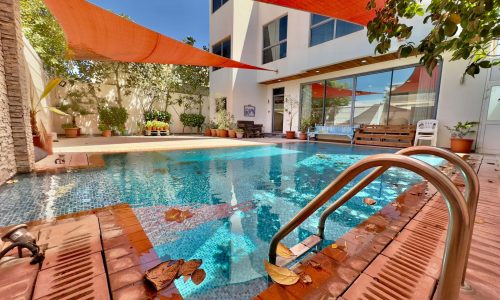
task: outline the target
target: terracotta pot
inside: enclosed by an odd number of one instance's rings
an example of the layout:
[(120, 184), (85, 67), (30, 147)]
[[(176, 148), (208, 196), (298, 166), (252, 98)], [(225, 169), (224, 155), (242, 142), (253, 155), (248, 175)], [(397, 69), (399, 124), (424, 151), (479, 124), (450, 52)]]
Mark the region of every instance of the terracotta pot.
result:
[(206, 128), (204, 134), (206, 136), (211, 136), (211, 129), (210, 128)]
[(34, 146), (41, 148), (43, 148), (43, 145), (41, 140), (41, 136), (37, 135), (33, 135), (33, 142)]
[(217, 129), (210, 129), (211, 133), (211, 136), (216, 137), (217, 135)]
[(301, 132), (299, 134), (299, 139), (302, 140), (307, 140), (307, 133)]
[(145, 132), (146, 137), (147, 136), (151, 136), (151, 129), (146, 129)]
[(156, 131), (157, 129), (157, 127), (152, 127), (152, 131)]
[(78, 128), (77, 131), (77, 135), (78, 137), (81, 136), (81, 128)]
[(235, 130), (228, 130), (228, 134), (229, 138), (236, 138), (236, 134)]
[(287, 131), (286, 134), (286, 139), (295, 139), (295, 131)]
[(237, 131), (236, 136), (238, 139), (242, 139), (244, 134), (245, 133), (239, 132), (238, 133)]
[(45, 142), (44, 147), (43, 147), (46, 152), (47, 150), (48, 155), (52, 155), (53, 153), (53, 139), (52, 134), (47, 134), (45, 137)]
[(451, 138), (451, 151), (458, 153), (470, 153), (471, 151), (472, 145), (474, 141), (473, 139), (467, 139)]
[(76, 138), (78, 135), (78, 128), (66, 128), (64, 129), (65, 131), (65, 136), (68, 138)]
[(110, 130), (105, 130), (102, 132), (102, 136), (108, 138), (112, 136), (112, 131)]
[(218, 132), (218, 136), (223, 138), (227, 138), (228, 136), (228, 130), (223, 129), (219, 129), (217, 130)]

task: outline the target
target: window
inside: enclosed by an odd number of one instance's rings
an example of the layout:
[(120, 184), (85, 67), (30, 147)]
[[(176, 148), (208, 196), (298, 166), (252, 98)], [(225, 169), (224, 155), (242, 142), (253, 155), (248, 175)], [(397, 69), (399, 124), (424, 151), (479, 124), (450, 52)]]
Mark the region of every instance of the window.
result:
[(374, 73), (304, 84), (301, 88), (301, 119), (310, 118), (314, 123), (328, 125), (355, 124), (390, 125), (416, 124), (421, 120), (434, 118), (437, 104), (441, 66), (438, 65), (433, 71), (431, 77), (423, 66), (415, 66), (386, 70)]
[(363, 30), (363, 26), (347, 22), (340, 20), (330, 18), (315, 14), (311, 14), (310, 47), (314, 46), (352, 33), (361, 30)]
[(226, 3), (229, 1), (227, 0), (212, 0), (212, 10), (213, 14), (215, 12)]
[[(213, 53), (227, 58), (231, 58), (231, 40), (232, 39), (228, 38), (224, 40), (220, 42), (219, 42), (212, 46), (212, 51)], [(213, 71), (215, 71), (222, 68), (214, 67), (213, 66)]]
[(287, 57), (287, 37), (288, 17), (284, 16), (264, 26), (263, 31), (263, 64), (264, 64), (283, 58)]

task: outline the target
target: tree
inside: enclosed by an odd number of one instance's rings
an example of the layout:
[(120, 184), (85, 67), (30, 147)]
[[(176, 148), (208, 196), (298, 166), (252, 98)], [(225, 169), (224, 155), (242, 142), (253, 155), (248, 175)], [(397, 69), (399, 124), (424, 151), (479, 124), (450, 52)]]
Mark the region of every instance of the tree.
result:
[[(179, 105), (183, 106), (185, 110), (190, 110), (194, 108), (198, 108), (198, 114), (202, 115), (203, 101), (203, 97), (208, 94), (209, 78), (209, 67), (176, 65), (174, 66), (172, 71), (173, 75), (174, 88), (176, 92), (181, 93), (186, 95), (178, 99)], [(187, 44), (194, 46), (197, 41), (192, 37), (188, 37), (183, 41)], [(208, 51), (208, 47), (203, 47), (204, 51)]]
[[(464, 73), (473, 76), (479, 73), (481, 68), (487, 68), (500, 63), (498, 60), (491, 63), (489, 59), (493, 50), (493, 45), (500, 35), (499, 13), (500, 9), (500, 0), (464, 0), (460, 1), (448, 0), (432, 0), (429, 6), (425, 9), (421, 0), (387, 0), (385, 6), (376, 12), (376, 17), (367, 25), (369, 42), (377, 41), (376, 52), (382, 54), (388, 52), (390, 48), (392, 38), (396, 38), (402, 41), (410, 38), (414, 27), (404, 24), (404, 19), (410, 19), (417, 16), (424, 17), (423, 24), (432, 23), (432, 29), (428, 34), (418, 45), (411, 42), (407, 42), (399, 48), (399, 56), (407, 57), (413, 54), (422, 54), (421, 62), (430, 74), (434, 68), (442, 58), (443, 53), (450, 51), (452, 55), (451, 61), (463, 59), (470, 60)], [(374, 9), (376, 0), (370, 0), (366, 9)]]

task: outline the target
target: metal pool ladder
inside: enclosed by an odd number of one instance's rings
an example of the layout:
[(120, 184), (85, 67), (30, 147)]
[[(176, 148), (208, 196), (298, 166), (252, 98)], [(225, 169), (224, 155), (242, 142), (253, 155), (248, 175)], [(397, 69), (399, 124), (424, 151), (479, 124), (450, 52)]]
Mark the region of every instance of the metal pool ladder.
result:
[[(464, 279), (474, 220), (479, 192), (478, 178), (473, 169), (461, 158), (455, 154), (446, 150), (432, 147), (419, 146), (404, 149), (395, 154), (381, 154), (368, 157), (350, 166), (334, 180), (315, 198), (298, 213), (291, 221), (278, 231), (271, 241), (269, 252), (269, 262), (276, 264), (276, 249), (280, 241), (295, 229), (326, 203), (333, 196), (348, 184), (357, 176), (364, 171), (375, 168), (372, 172), (351, 188), (322, 213), (319, 224), (316, 244), (323, 239), (325, 222), (328, 216), (349, 200), (365, 187), (380, 176), (391, 167), (397, 167), (409, 170), (427, 179), (443, 195), (448, 209), (449, 225), (440, 277), (435, 294), (436, 300), (457, 299), (461, 285)], [(408, 156), (416, 154), (428, 154), (438, 156), (445, 159), (458, 167), (465, 179), (466, 185), (465, 192), (467, 203), (462, 194), (447, 176), (437, 169), (422, 161)]]

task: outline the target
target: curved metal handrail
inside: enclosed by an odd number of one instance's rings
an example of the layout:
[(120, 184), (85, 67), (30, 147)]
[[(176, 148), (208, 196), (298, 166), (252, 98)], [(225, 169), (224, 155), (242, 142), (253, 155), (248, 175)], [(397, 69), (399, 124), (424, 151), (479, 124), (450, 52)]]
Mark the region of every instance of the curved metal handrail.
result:
[[(471, 288), (465, 282), (465, 278), (469, 253), (478, 201), (479, 195), (479, 180), (475, 172), (470, 165), (459, 156), (451, 151), (440, 148), (427, 146), (417, 146), (400, 150), (397, 154), (409, 156), (423, 154), (436, 156), (444, 159), (453, 164), (461, 173), (465, 180), (465, 190), (464, 194), (468, 208), (470, 220), (470, 231), (469, 238), (467, 242), (467, 249), (464, 267), (462, 274), (462, 288)], [(346, 202), (362, 190), (375, 179), (387, 171), (388, 167), (379, 167), (356, 184), (339, 198), (339, 203)], [(318, 236), (324, 240), (324, 234), (326, 219), (338, 208), (337, 201), (330, 206), (321, 214), (318, 227)]]
[[(269, 252), (269, 262), (276, 264), (276, 250), (279, 242), (315, 212), (346, 185), (362, 172), (375, 167), (399, 167), (412, 171), (429, 180), (443, 196), (447, 204), (449, 216), (449, 227), (439, 283), (436, 292), (436, 299), (454, 299), (458, 298), (461, 280), (460, 270), (463, 268), (466, 249), (466, 241), (469, 235), (470, 221), (468, 210), (463, 196), (454, 184), (441, 172), (423, 161), (405, 156), (394, 154), (379, 154), (361, 160), (349, 167), (334, 180), (315, 198), (307, 205), (287, 224), (274, 236), (271, 242)], [(334, 203), (342, 204), (337, 199)]]

